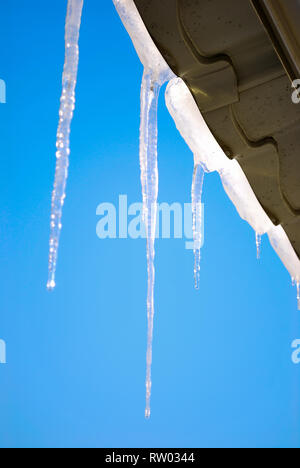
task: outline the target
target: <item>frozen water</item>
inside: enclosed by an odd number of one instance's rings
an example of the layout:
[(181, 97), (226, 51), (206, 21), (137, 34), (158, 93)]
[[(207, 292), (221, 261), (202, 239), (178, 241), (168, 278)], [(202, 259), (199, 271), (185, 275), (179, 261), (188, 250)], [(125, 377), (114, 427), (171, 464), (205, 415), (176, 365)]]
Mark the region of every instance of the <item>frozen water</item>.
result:
[(144, 66), (144, 71), (141, 90), (141, 114), (140, 137), (140, 160), (143, 206), (143, 216), (147, 237), (147, 265), (148, 277), (147, 310), (148, 329), (146, 363), (146, 405), (145, 414), (146, 418), (150, 418), (151, 410), (151, 395), (152, 381), (151, 377), (152, 365), (152, 352), (154, 315), (155, 255), (155, 245), (156, 223), (158, 188), (157, 143), (157, 110), (159, 93), (162, 85), (175, 76), (155, 46), (132, 0), (112, 0), (132, 40), (140, 59)]
[(292, 277), (292, 286), (295, 287), (296, 283), (295, 279), (296, 278)]
[[(176, 78), (159, 52), (148, 32), (138, 12), (133, 0), (113, 0), (120, 17), (131, 38), (138, 55), (144, 67), (141, 97), (140, 158), (144, 213), (147, 235), (148, 296), (147, 301), (148, 325), (146, 392), (146, 418), (150, 417), (152, 348), (153, 332), (154, 302), (154, 281), (155, 277), (154, 260), (155, 255), (154, 244), (155, 239), (158, 184), (157, 155), (157, 105), (160, 88), (164, 82), (171, 80), (166, 91), (166, 102), (170, 113), (179, 131), (189, 146), (194, 156), (195, 169), (200, 171), (200, 167), (209, 172), (218, 171), (225, 190), (241, 217), (251, 225), (256, 233), (257, 248), (260, 243), (260, 238), (263, 234), (267, 233), (275, 250), (296, 282), (297, 280), (298, 300), (300, 307), (300, 262), (288, 239), (287, 235), (281, 226), (275, 227), (263, 209), (256, 197), (242, 169), (236, 160), (229, 160), (213, 136), (201, 114), (192, 95), (182, 79)], [(195, 271), (197, 285), (200, 265), (200, 249), (195, 248)], [(196, 207), (200, 192), (197, 188), (198, 179), (193, 183), (194, 205)], [(199, 246), (199, 231), (195, 229), (196, 248)], [(201, 172), (196, 173), (196, 179), (199, 175), (199, 184), (201, 185)], [(196, 208), (194, 218), (198, 218), (199, 212)]]
[(158, 185), (157, 148), (157, 110), (160, 85), (155, 79), (152, 72), (145, 69), (142, 82), (141, 97), (141, 115), (140, 138), (140, 156), (141, 178), (143, 202), (143, 217), (145, 225), (147, 238), (147, 259), (148, 281), (147, 306), (148, 331), (147, 348), (146, 393), (146, 407), (145, 414), (148, 419), (150, 416), (150, 409), (151, 389), (152, 383), (151, 378), (152, 356), (153, 329), (154, 313), (154, 298), (155, 268), (154, 264), (155, 252), (156, 219), (157, 207)]
[(229, 160), (213, 136), (202, 116), (191, 93), (181, 78), (174, 78), (168, 85), (166, 92), (166, 103), (170, 113), (179, 131), (194, 154), (195, 164), (202, 164), (207, 172), (218, 171), (225, 191), (235, 206), (241, 218), (248, 222), (259, 236), (267, 233), (273, 247), (291, 275), (296, 281), (300, 281), (300, 262), (282, 226), (275, 226), (269, 218), (258, 201), (242, 169), (236, 160)]
[(141, 94), (141, 113), (140, 136), (140, 160), (143, 208), (143, 217), (145, 225), (147, 240), (147, 268), (148, 276), (147, 309), (148, 331), (147, 344), (146, 367), (146, 405), (145, 414), (146, 418), (150, 418), (151, 410), (151, 395), (152, 381), (151, 377), (152, 365), (152, 353), (154, 313), (155, 260), (155, 243), (157, 216), (158, 178), (157, 149), (157, 115), (158, 99), (161, 87), (165, 80), (166, 74), (158, 75), (154, 70), (145, 68), (142, 81)]
[(126, 29), (132, 40), (133, 44), (140, 59), (145, 68), (153, 71), (156, 76), (165, 76), (165, 81), (175, 76), (162, 56), (155, 45), (144, 24), (135, 5), (133, 0), (112, 0), (120, 17)]
[(296, 283), (300, 281), (300, 264), (299, 259), (296, 254), (284, 230), (281, 225), (275, 226), (272, 224), (271, 230), (270, 228), (267, 233), (272, 246), (280, 258), (292, 277)]
[(194, 251), (194, 275), (195, 289), (199, 289), (200, 269), (201, 256), (202, 236), (203, 229), (202, 224), (202, 196), (204, 176), (204, 172), (203, 168), (200, 164), (196, 164), (194, 168), (192, 188), (192, 201), (193, 223), (193, 229)]
[[(144, 211), (144, 218), (147, 234), (148, 298), (147, 296), (148, 330), (146, 391), (146, 417), (150, 417), (151, 376), (153, 327), (154, 307), (154, 283), (155, 275), (154, 262), (155, 252), (154, 247), (156, 224), (156, 205), (158, 189), (157, 150), (157, 106), (159, 91), (162, 84), (171, 79), (166, 91), (166, 103), (178, 129), (194, 154), (195, 170), (193, 186), (194, 208), (194, 222), (199, 217), (198, 202), (201, 190), (195, 189), (199, 183), (202, 190), (201, 173), (203, 167), (207, 172), (218, 171), (220, 175), (224, 188), (240, 215), (244, 219), (252, 226), (256, 233), (257, 252), (260, 253), (260, 239), (263, 234), (267, 232), (274, 248), (291, 274), (297, 281), (299, 295), (300, 263), (282, 227), (275, 227), (262, 208), (250, 186), (246, 177), (237, 161), (228, 159), (208, 128), (190, 92), (185, 84), (181, 79), (174, 76), (153, 42), (138, 12), (133, 0), (113, 0), (117, 10), (131, 38), (140, 59), (144, 66), (141, 96), (140, 161)], [(194, 225), (195, 247), (195, 282), (197, 287), (199, 280), (200, 261), (199, 234), (198, 230)]]
[(65, 34), (65, 60), (62, 83), (62, 93), (59, 114), (59, 122), (57, 136), (56, 169), (54, 187), (52, 197), (50, 235), (49, 266), (49, 273), (47, 286), (49, 290), (55, 289), (55, 278), (59, 241), (61, 228), (62, 210), (64, 204), (67, 178), (68, 174), (70, 147), (70, 133), (71, 123), (75, 106), (75, 90), (77, 77), (79, 54), (78, 44), (83, 4), (83, 0), (68, 0)]
[(257, 255), (257, 259), (260, 259), (261, 255), (261, 248), (262, 236), (256, 232), (256, 245)]

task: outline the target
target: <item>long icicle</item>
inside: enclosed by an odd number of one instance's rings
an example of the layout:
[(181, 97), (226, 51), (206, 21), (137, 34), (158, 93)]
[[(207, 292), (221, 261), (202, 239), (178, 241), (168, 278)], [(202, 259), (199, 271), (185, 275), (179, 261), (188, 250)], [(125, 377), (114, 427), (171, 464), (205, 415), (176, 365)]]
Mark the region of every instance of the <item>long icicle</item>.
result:
[(192, 188), (192, 201), (193, 223), (194, 256), (194, 273), (195, 289), (199, 289), (200, 272), (201, 256), (201, 252), (203, 229), (202, 223), (203, 219), (202, 206), (202, 198), (204, 175), (204, 171), (201, 165), (197, 164), (194, 168)]
[(82, 11), (83, 5), (83, 0), (68, 0), (65, 33), (65, 60), (62, 83), (62, 91), (56, 147), (57, 147), (56, 158), (57, 158), (54, 188), (52, 196), (50, 233), (49, 272), (47, 287), (50, 291), (55, 288), (55, 277), (59, 242), (61, 227), (62, 211), (65, 198), (66, 185), (68, 173), (70, 148), (70, 131), (75, 105), (75, 91), (77, 78), (79, 55), (79, 49), (78, 45)]
[(150, 418), (151, 409), (150, 405), (151, 401), (151, 392), (152, 382), (151, 378), (152, 358), (153, 327), (154, 317), (154, 296), (155, 268), (154, 264), (155, 252), (156, 219), (157, 211), (158, 183), (157, 148), (157, 115), (158, 99), (161, 85), (156, 79), (152, 71), (145, 69), (143, 76), (141, 92), (141, 116), (140, 139), (140, 155), (141, 177), (143, 200), (143, 215), (147, 237), (147, 259), (148, 281), (147, 306), (148, 331), (147, 346), (146, 393), (146, 404), (145, 417)]

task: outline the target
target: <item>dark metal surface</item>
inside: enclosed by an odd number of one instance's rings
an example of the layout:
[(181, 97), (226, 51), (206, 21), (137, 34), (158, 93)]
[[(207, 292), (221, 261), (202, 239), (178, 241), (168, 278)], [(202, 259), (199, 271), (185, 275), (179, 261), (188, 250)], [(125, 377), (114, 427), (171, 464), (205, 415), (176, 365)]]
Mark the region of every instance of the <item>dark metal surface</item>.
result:
[(292, 81), (300, 77), (300, 0), (251, 0), (253, 6), (266, 30), (283, 65), (287, 73)]
[[(274, 223), (282, 224), (300, 258), (300, 106), (292, 103), (292, 87), (281, 57), (279, 58), (270, 37), (249, 0), (135, 0), (136, 5), (147, 28), (158, 48), (174, 72), (183, 79), (189, 87), (208, 125), (229, 158), (236, 158), (243, 169), (259, 201)], [(293, 41), (293, 52), (285, 59), (295, 74), (297, 72), (295, 57), (300, 56), (300, 52)], [(299, 0), (281, 0), (293, 4), (300, 14)], [(289, 24), (288, 15), (285, 15), (285, 24)]]

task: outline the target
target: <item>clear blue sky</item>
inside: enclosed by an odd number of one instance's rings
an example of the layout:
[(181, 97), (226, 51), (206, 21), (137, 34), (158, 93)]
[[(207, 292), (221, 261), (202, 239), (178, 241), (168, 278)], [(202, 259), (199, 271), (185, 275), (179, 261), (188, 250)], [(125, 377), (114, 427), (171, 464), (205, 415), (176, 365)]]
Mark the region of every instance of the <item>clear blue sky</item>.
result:
[[(60, 250), (56, 292), (46, 292), (50, 203), (55, 163), (55, 141), (64, 54), (64, 23), (67, 1), (57, 0), (48, 2), (15, 0), (1, 5), (0, 50), (0, 77), (7, 82), (7, 105), (0, 104), (1, 201), (0, 218), (0, 336), (7, 344), (7, 365), (0, 365), (0, 447), (299, 447), (299, 369), (291, 360), (291, 344), (300, 334), (295, 292), (287, 272), (265, 238), (262, 247), (262, 260), (257, 262), (254, 232), (239, 216), (222, 189), (218, 176), (213, 174), (206, 177), (204, 189), (205, 215), (206, 220), (200, 291), (193, 290), (193, 255), (184, 249), (184, 240), (161, 240), (157, 241), (156, 310), (154, 347), (152, 417), (149, 422), (144, 420), (146, 329), (146, 267), (145, 244), (143, 240), (99, 240), (96, 235), (96, 208), (100, 202), (117, 203), (119, 194), (127, 194), (130, 203), (141, 201), (138, 156), (139, 100), (142, 67), (110, 0), (89, 0), (85, 2), (80, 43), (80, 63), (77, 91), (77, 105), (72, 128), (71, 161)], [(162, 93), (159, 114), (159, 138), (160, 202), (189, 202), (193, 166), (191, 153), (182, 140), (165, 108)]]

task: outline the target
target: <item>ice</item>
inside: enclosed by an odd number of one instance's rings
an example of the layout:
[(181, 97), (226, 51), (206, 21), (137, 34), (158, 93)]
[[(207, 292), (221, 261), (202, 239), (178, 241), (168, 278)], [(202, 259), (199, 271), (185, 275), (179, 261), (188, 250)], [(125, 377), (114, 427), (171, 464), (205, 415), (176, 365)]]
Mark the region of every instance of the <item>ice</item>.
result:
[(192, 95), (183, 80), (175, 77), (168, 85), (166, 92), (166, 103), (170, 113), (179, 131), (194, 155), (195, 163), (202, 164), (207, 172), (217, 171), (220, 175), (223, 186), (227, 194), (235, 206), (241, 218), (248, 222), (259, 236), (267, 233), (273, 247), (291, 275), (296, 281), (300, 281), (300, 262), (282, 226), (275, 226), (268, 217), (256, 197), (244, 173), (237, 160), (229, 160), (213, 136), (201, 114)]
[(202, 214), (202, 196), (204, 176), (204, 169), (200, 164), (196, 164), (194, 168), (192, 188), (192, 201), (193, 223), (194, 256), (194, 275), (195, 289), (199, 289), (200, 269), (201, 256), (202, 236), (203, 229), (202, 222), (203, 219)]
[(165, 76), (165, 82), (175, 76), (162, 56), (156, 47), (143, 22), (135, 5), (133, 0), (112, 0), (120, 17), (126, 29), (132, 40), (134, 46), (142, 64), (143, 64), (145, 68), (154, 72), (157, 77)]
[(75, 92), (77, 77), (79, 54), (78, 42), (83, 4), (83, 0), (69, 0), (67, 10), (65, 33), (65, 61), (62, 82), (62, 93), (59, 114), (59, 122), (57, 134), (56, 170), (51, 209), (50, 240), (49, 261), (49, 273), (47, 286), (49, 290), (55, 289), (55, 277), (57, 262), (58, 250), (61, 227), (62, 211), (64, 204), (67, 178), (68, 174), (70, 147), (70, 132), (72, 119), (75, 106)]
[(280, 258), (292, 277), (296, 283), (300, 281), (300, 262), (284, 230), (281, 225), (276, 226), (272, 225), (271, 229), (267, 233), (272, 246)]
[(194, 155), (195, 164), (201, 164), (207, 172), (217, 171), (220, 175), (225, 191), (236, 207), (241, 217), (247, 221), (252, 226), (254, 230), (260, 234), (264, 234), (272, 225), (270, 220), (263, 210), (255, 196), (241, 168), (236, 160), (229, 160), (213, 136), (201, 114), (189, 90), (181, 78), (175, 78), (168, 85), (166, 92), (166, 103), (170, 113), (180, 133), (187, 143)]
[(274, 226), (257, 199), (240, 165), (235, 159), (229, 160), (215, 139), (202, 116), (190, 91), (182, 79), (175, 77), (158, 50), (148, 32), (141, 18), (133, 0), (113, 0), (114, 4), (125, 27), (131, 38), (138, 55), (144, 67), (141, 96), (140, 158), (144, 213), (144, 220), (146, 225), (147, 241), (148, 292), (147, 301), (148, 329), (147, 354), (146, 389), (146, 417), (150, 418), (151, 378), (153, 330), (154, 306), (154, 290), (155, 270), (154, 266), (157, 199), (158, 190), (157, 149), (157, 105), (160, 88), (167, 81), (171, 80), (166, 90), (166, 103), (170, 113), (179, 131), (194, 155), (195, 172), (193, 186), (194, 211), (195, 265), (195, 284), (199, 285), (200, 255), (199, 232), (196, 221), (199, 217), (198, 203), (201, 199), (202, 179), (201, 171), (209, 172), (217, 171), (227, 194), (234, 204), (240, 216), (250, 224), (256, 233), (257, 249), (260, 244), (260, 239), (263, 234), (267, 233), (275, 250), (298, 285), (298, 297), (300, 293), (300, 262), (285, 232), (281, 226)]
[(141, 178), (143, 202), (143, 217), (145, 225), (147, 238), (147, 259), (148, 281), (147, 306), (148, 331), (147, 348), (146, 392), (146, 405), (145, 416), (149, 419), (151, 410), (150, 407), (152, 380), (151, 379), (152, 355), (153, 330), (154, 314), (154, 299), (155, 267), (154, 263), (155, 255), (155, 243), (156, 225), (158, 186), (157, 145), (157, 112), (158, 100), (161, 84), (155, 80), (152, 70), (145, 70), (143, 76), (141, 94), (141, 115), (140, 138), (140, 156)]
[(261, 250), (262, 236), (258, 233), (256, 231), (255, 235), (256, 233), (256, 245), (257, 255), (257, 259), (259, 260), (261, 256)]
[(143, 215), (147, 238), (147, 267), (148, 277), (147, 310), (148, 329), (146, 363), (146, 401), (145, 418), (150, 418), (151, 411), (152, 367), (152, 352), (154, 317), (155, 253), (156, 220), (157, 208), (158, 184), (157, 145), (157, 113), (158, 99), (161, 87), (165, 82), (174, 77), (174, 75), (156, 48), (132, 0), (113, 0), (120, 17), (132, 40), (144, 68), (141, 91), (141, 113), (140, 136), (140, 160), (143, 206)]

